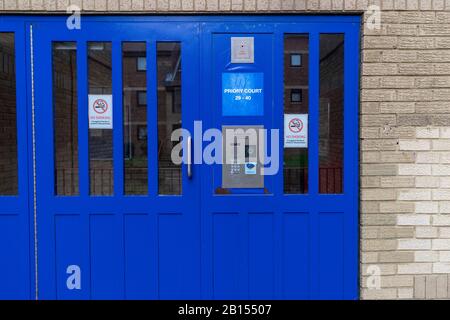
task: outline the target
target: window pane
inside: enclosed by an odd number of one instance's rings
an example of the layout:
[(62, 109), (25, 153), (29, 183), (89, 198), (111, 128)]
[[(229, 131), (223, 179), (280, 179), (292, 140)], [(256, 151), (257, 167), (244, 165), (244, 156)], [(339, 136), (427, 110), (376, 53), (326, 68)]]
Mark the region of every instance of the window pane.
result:
[(16, 110), (16, 83), (15, 60), (15, 39), (13, 33), (0, 33), (0, 125), (0, 195), (18, 195), (18, 174), (17, 151), (17, 133)]
[(146, 56), (140, 56), (135, 59), (136, 61), (137, 71), (146, 71), (147, 69), (147, 60)]
[(302, 64), (302, 56), (301, 54), (293, 53), (295, 54), (291, 54), (291, 66), (296, 67), (300, 67)]
[(123, 59), (123, 93), (124, 137), (124, 183), (125, 181), (124, 191), (126, 195), (144, 195), (148, 193), (148, 175), (147, 136), (146, 132), (147, 122), (147, 112), (146, 89), (147, 85), (146, 72), (138, 72), (135, 67), (141, 56), (146, 56), (146, 43), (123, 43), (122, 49)]
[(146, 91), (141, 91), (137, 92), (137, 103), (139, 106), (146, 107), (147, 105), (147, 95)]
[(343, 126), (344, 122), (344, 34), (322, 34), (320, 37), (320, 103), (319, 156), (319, 187), (320, 193), (327, 194), (338, 194), (343, 192), (343, 164), (344, 130)]
[[(309, 86), (309, 35), (298, 34), (300, 35), (286, 35), (284, 39), (284, 114), (289, 115), (289, 119), (303, 119), (307, 118), (309, 110), (309, 91), (308, 93)], [(308, 193), (308, 148), (307, 144), (303, 145), (296, 144), (288, 145), (285, 141), (284, 156), (284, 192), (287, 194), (304, 194)], [(291, 53), (301, 54), (303, 61), (303, 67), (299, 68), (290, 68), (291, 64)], [(301, 124), (306, 126), (302, 129), (303, 133), (308, 129), (307, 123)], [(297, 134), (294, 129), (292, 133), (293, 136)]]
[(70, 42), (55, 42), (53, 45), (53, 101), (54, 123), (55, 172), (55, 191), (56, 195), (66, 196), (79, 195), (78, 174), (78, 115), (77, 92), (77, 54), (76, 43)]
[(302, 101), (302, 93), (301, 89), (292, 89), (291, 92), (291, 102), (296, 103), (298, 103)]
[[(90, 181), (90, 193), (93, 195), (113, 195), (113, 135), (111, 129), (93, 129), (89, 128), (89, 135)], [(112, 95), (112, 48), (111, 43), (101, 42), (90, 42), (88, 46), (89, 90), (89, 95)]]
[(181, 128), (181, 47), (179, 43), (171, 42), (157, 43), (158, 91), (158, 174), (159, 194), (170, 195), (178, 195), (182, 193), (181, 165), (177, 165), (172, 162), (171, 157), (172, 147), (178, 142), (171, 142), (172, 131)]

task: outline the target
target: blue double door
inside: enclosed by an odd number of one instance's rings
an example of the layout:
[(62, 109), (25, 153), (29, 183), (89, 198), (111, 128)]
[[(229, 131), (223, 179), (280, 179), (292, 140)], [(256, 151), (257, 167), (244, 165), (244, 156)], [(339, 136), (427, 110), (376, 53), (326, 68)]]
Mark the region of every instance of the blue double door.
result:
[[(23, 38), (33, 44), (26, 56), (30, 75), (28, 107), (30, 131), (24, 135), (30, 158), (28, 178), (31, 186), (33, 168), (31, 158), (34, 151), (36, 188), (27, 189), (25, 196), (32, 208), (12, 209), (23, 213), (27, 249), (28, 285), (30, 296), (36, 291), (39, 299), (358, 299), (358, 97), (359, 17), (291, 17), (86, 17), (81, 19), (81, 29), (68, 30), (65, 18), (33, 18), (24, 25)], [(241, 143), (245, 146), (243, 163), (229, 161), (231, 151)], [(224, 135), (228, 129), (244, 131), (244, 136), (230, 142)], [(253, 144), (245, 135), (247, 130), (259, 132)], [(0, 198), (11, 206), (13, 199)]]

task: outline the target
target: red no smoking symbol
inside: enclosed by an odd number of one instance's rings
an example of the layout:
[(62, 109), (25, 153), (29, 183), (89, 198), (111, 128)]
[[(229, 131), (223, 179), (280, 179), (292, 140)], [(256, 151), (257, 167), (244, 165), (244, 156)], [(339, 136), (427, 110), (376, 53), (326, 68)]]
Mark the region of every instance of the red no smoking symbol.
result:
[(94, 102), (93, 107), (94, 111), (99, 114), (104, 114), (108, 109), (108, 104), (105, 100), (101, 99), (98, 99)]
[(300, 133), (303, 129), (303, 123), (300, 119), (296, 118), (293, 118), (289, 123), (289, 128), (291, 132), (296, 133)]

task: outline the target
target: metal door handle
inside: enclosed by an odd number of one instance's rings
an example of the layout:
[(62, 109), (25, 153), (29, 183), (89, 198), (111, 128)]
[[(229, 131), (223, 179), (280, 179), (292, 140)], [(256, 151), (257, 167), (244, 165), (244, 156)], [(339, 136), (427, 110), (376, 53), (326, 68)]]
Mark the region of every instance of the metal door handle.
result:
[(193, 178), (192, 177), (192, 139), (190, 135), (187, 139), (187, 174), (189, 179)]

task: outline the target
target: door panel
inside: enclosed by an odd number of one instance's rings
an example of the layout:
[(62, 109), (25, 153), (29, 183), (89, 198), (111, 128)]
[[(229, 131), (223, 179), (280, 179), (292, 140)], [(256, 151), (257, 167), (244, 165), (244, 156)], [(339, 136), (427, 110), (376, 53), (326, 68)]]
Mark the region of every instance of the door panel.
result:
[[(329, 299), (356, 299), (358, 290), (357, 269), (358, 264), (357, 175), (357, 89), (357, 63), (350, 60), (358, 55), (358, 25), (349, 23), (319, 24), (236, 24), (228, 23), (225, 34), (222, 25), (206, 25), (202, 31), (203, 54), (206, 58), (202, 71), (206, 81), (202, 82), (201, 91), (211, 93), (201, 103), (201, 109), (213, 110), (203, 118), (204, 127), (221, 129), (223, 125), (246, 126), (261, 126), (267, 129), (279, 129), (279, 140), (266, 138), (267, 157), (274, 152), (279, 152), (279, 170), (273, 175), (264, 176), (264, 190), (253, 190), (245, 186), (235, 190), (228, 189), (217, 191), (225, 172), (221, 164), (203, 167), (202, 195), (203, 271), (203, 293), (208, 298)], [(264, 114), (240, 115), (223, 114), (224, 104), (231, 103), (221, 97), (226, 93), (222, 73), (264, 73)], [(284, 114), (307, 116), (308, 144), (296, 148), (284, 148)], [(232, 63), (232, 37), (254, 37), (254, 64)]]
[(31, 162), (30, 151), (28, 144), (30, 123), (27, 112), (26, 52), (27, 48), (24, 23), (19, 21), (6, 21), (0, 20), (0, 126), (1, 130), (0, 141), (0, 262), (0, 299), (31, 299), (35, 297), (33, 288), (34, 276), (33, 256), (34, 252), (31, 245), (34, 240), (32, 230), (29, 190), (32, 180), (29, 175)]
[[(209, 272), (204, 274), (205, 293), (211, 298), (220, 299), (240, 298), (238, 299), (273, 298), (276, 284), (274, 258), (276, 254), (274, 239), (276, 222), (272, 202), (273, 194), (276, 190), (273, 176), (264, 176), (263, 185), (256, 184), (253, 188), (246, 183), (244, 188), (227, 188), (224, 175), (232, 168), (228, 163), (224, 163), (227, 169), (223, 170), (222, 165), (203, 166), (202, 215), (205, 244), (211, 242), (213, 248), (203, 251), (204, 259), (211, 259), (208, 263), (212, 277), (206, 278)], [(202, 73), (208, 80), (204, 82), (202, 92), (208, 92), (212, 94), (204, 99), (201, 108), (212, 110), (203, 120), (206, 128), (216, 128), (221, 131), (224, 126), (247, 129), (253, 127), (269, 130), (275, 128), (273, 103), (274, 91), (273, 83), (274, 79), (274, 37), (273, 33), (260, 33), (260, 28), (256, 34), (253, 24), (247, 28), (230, 24), (226, 33), (222, 33), (221, 27), (209, 26), (203, 32), (204, 55), (209, 57)], [(253, 98), (248, 104), (242, 104), (241, 107), (251, 109), (254, 104), (262, 104), (261, 112), (236, 113), (230, 114), (225, 112), (226, 105), (234, 102), (223, 99), (224, 90), (234, 87), (247, 89), (256, 88), (263, 89), (259, 99), (255, 95), (241, 95), (242, 99)], [(231, 64), (231, 46), (232, 38), (249, 38), (254, 38), (254, 64)], [(231, 83), (225, 82), (224, 76), (228, 74), (233, 74), (244, 79)], [(247, 177), (244, 173), (245, 169), (241, 168), (238, 174), (244, 181)], [(228, 160), (227, 147), (224, 147), (224, 162)], [(230, 142), (224, 136), (222, 142), (228, 146)], [(270, 151), (270, 139), (265, 147)], [(262, 78), (258, 84), (257, 78)]]
[[(198, 74), (198, 56), (197, 29), (191, 24), (180, 25), (176, 23), (169, 26), (158, 23), (134, 24), (109, 23), (105, 25), (86, 21), (80, 31), (68, 31), (62, 21), (35, 23), (35, 57), (40, 63), (36, 67), (36, 102), (39, 106), (36, 116), (37, 144), (37, 198), (38, 214), (39, 246), (39, 285), (40, 299), (114, 299), (198, 298), (200, 293), (200, 274), (199, 203), (198, 180), (187, 178), (186, 166), (181, 166), (176, 177), (158, 170), (161, 150), (157, 147), (167, 142), (167, 136), (161, 136), (161, 123), (168, 123), (166, 116), (178, 116), (176, 123), (190, 130), (197, 115), (195, 85)], [(174, 84), (158, 81), (170, 72), (163, 67), (172, 63), (172, 57), (177, 68), (174, 72), (179, 76), (177, 87), (181, 87), (177, 110), (169, 108), (165, 100), (166, 87), (172, 90)], [(158, 188), (158, 180), (172, 179), (181, 192), (167, 193)], [(179, 49), (174, 57), (170, 56), (169, 46), (177, 42)], [(64, 65), (72, 63), (71, 72), (64, 72)], [(59, 190), (79, 190), (79, 192), (54, 192)], [(55, 54), (55, 47), (66, 52)], [(54, 66), (66, 57), (65, 64)], [(65, 113), (55, 108), (71, 109)], [(71, 137), (61, 140), (64, 134)], [(55, 171), (55, 161), (60, 168)]]

